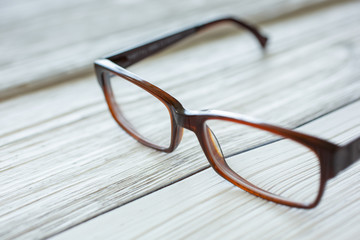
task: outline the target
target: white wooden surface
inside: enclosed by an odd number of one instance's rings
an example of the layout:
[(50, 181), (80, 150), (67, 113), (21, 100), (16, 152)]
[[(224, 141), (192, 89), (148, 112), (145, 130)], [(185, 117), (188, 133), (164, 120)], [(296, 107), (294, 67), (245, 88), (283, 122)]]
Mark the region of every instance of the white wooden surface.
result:
[[(337, 178), (331, 180), (327, 187), (327, 191), (321, 204), (313, 210), (292, 209), (264, 201), (238, 189), (221, 178), (210, 168), (179, 182), (84, 223), (52, 239), (186, 239), (313, 239), (357, 239), (359, 232), (359, 224), (360, 217), (358, 213), (360, 196), (358, 183), (360, 179), (359, 173), (360, 164), (357, 163)], [(360, 132), (360, 121), (353, 121), (360, 118), (360, 101), (325, 116), (301, 127), (298, 130), (311, 132), (331, 139), (337, 142), (345, 142), (354, 138), (354, 131)]]
[[(360, 231), (355, 227), (359, 214), (358, 175), (358, 164), (331, 183), (320, 208), (311, 211), (295, 210), (275, 205), (247, 194), (225, 182), (212, 172), (193, 134), (186, 132), (179, 148), (172, 154), (160, 153), (141, 146), (120, 130), (111, 118), (93, 73), (87, 71), (93, 58), (115, 49), (138, 42), (175, 27), (198, 21), (194, 14), (202, 9), (204, 18), (227, 12), (247, 16), (263, 22), (262, 29), (272, 38), (265, 56), (250, 36), (231, 28), (199, 36), (133, 67), (133, 71), (157, 84), (180, 100), (187, 107), (193, 109), (213, 108), (244, 113), (287, 127), (295, 127), (319, 117), (316, 121), (305, 126), (302, 130), (341, 143), (359, 134), (358, 110), (360, 94), (359, 70), (360, 6), (359, 1), (341, 1), (274, 19), (284, 14), (313, 4), (313, 1), (286, 2), (282, 1), (266, 1), (258, 6), (245, 1), (230, 1), (219, 9), (219, 2), (202, 3), (190, 1), (181, 7), (175, 5), (158, 9), (162, 14), (149, 13), (147, 25), (140, 26), (143, 20), (129, 13), (124, 19), (140, 27), (128, 31), (125, 24), (112, 32), (108, 26), (98, 32), (88, 31), (105, 22), (85, 23), (81, 14), (95, 14), (95, 9), (114, 12), (108, 14), (109, 18), (115, 18), (118, 8), (129, 7), (144, 11), (140, 6), (126, 1), (111, 9), (94, 2), (58, 3), (47, 7), (40, 1), (33, 3), (2, 3), (1, 25), (2, 39), (9, 50), (3, 57), (0, 69), (5, 77), (14, 72), (12, 78), (2, 78), (0, 85), (1, 98), (22, 94), (0, 102), (0, 212), (0, 236), (4, 239), (20, 238), (33, 239), (48, 237), (64, 231), (58, 238), (90, 237), (90, 230), (96, 231), (99, 237), (133, 237), (140, 236), (157, 238), (163, 235), (186, 237), (224, 236), (232, 238), (248, 233), (249, 238), (264, 236), (278, 238), (284, 235), (291, 237), (317, 237), (324, 233), (350, 239)], [(79, 16), (64, 20), (86, 29), (63, 39), (63, 43), (51, 40), (46, 34), (67, 35), (63, 27), (56, 33), (51, 31), (64, 12), (80, 10)], [(43, 42), (27, 42), (23, 37), (27, 31), (45, 35)], [(21, 61), (13, 58), (8, 53), (27, 45)], [(180, 9), (164, 26), (157, 24), (168, 16), (168, 9)], [(69, 81), (32, 92), (28, 90), (65, 80)], [(28, 29), (20, 30), (20, 25), (26, 22), (32, 23)], [(50, 16), (56, 19), (45, 24), (39, 24)], [(16, 14), (21, 8), (32, 9), (23, 14)], [(17, 36), (14, 42), (3, 36)], [(339, 199), (338, 193), (344, 191), (344, 199)], [(41, 59), (46, 65), (35, 65)], [(258, 223), (251, 224), (256, 215)], [(110, 214), (100, 215), (115, 208)], [(87, 50), (96, 45), (94, 52)], [(283, 227), (275, 227), (281, 223), (286, 223)], [(93, 221), (84, 222), (97, 216)]]

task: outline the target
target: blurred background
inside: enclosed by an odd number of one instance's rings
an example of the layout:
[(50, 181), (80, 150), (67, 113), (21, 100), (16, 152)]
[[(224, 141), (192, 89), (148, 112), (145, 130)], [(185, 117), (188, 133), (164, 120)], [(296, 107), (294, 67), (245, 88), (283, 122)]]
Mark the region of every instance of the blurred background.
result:
[(17, 0), (2, 0), (0, 4), (0, 76), (0, 99), (4, 99), (27, 91), (62, 81), (68, 80), (72, 77), (91, 72), (93, 60), (107, 53), (131, 46), (183, 27), (220, 16), (229, 15), (240, 16), (253, 22), (260, 23), (320, 4), (335, 1), (323, 0), (273, 0), (269, 1), (233, 0), (195, 0), (173, 1), (156, 0), (152, 1), (142, 0), (107, 0), (103, 1), (87, 0), (72, 1), (68, 0), (56, 1), (37, 0), (33, 1)]

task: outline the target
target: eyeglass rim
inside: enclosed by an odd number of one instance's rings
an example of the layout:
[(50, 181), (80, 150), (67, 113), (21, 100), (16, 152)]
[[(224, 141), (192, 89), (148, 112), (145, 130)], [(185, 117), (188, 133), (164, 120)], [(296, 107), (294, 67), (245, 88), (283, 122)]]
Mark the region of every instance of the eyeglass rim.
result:
[[(95, 62), (95, 68), (99, 83), (102, 88), (111, 113), (120, 126), (130, 135), (144, 145), (160, 151), (171, 152), (175, 150), (180, 142), (184, 128), (193, 131), (196, 135), (205, 154), (210, 164), (219, 175), (233, 184), (250, 193), (267, 200), (292, 207), (303, 208), (313, 208), (319, 203), (325, 189), (326, 181), (332, 177), (329, 164), (338, 148), (338, 146), (325, 140), (289, 129), (284, 128), (267, 123), (245, 115), (217, 110), (205, 110), (197, 111), (185, 109), (178, 100), (166, 92), (142, 78), (107, 59), (100, 59)], [(313, 203), (302, 203), (289, 200), (261, 189), (239, 181), (234, 176), (228, 173), (234, 172), (227, 165), (216, 159), (209, 148), (208, 139), (204, 130), (205, 122), (209, 120), (224, 120), (240, 124), (244, 124), (297, 142), (308, 148), (314, 152), (320, 161), (320, 185), (318, 194)], [(105, 73), (112, 73), (136, 85), (149, 93), (161, 101), (168, 110), (171, 120), (171, 139), (169, 147), (161, 147), (146, 140), (132, 131), (127, 124), (116, 116), (113, 103), (114, 101), (111, 91), (110, 80), (106, 77)]]

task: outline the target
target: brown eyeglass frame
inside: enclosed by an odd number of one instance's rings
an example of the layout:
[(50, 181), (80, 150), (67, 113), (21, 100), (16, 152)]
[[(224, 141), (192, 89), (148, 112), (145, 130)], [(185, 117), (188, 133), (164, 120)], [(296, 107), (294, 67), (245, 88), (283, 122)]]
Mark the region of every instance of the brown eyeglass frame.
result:
[[(180, 143), (184, 128), (193, 131), (196, 135), (205, 154), (210, 164), (218, 174), (230, 182), (244, 190), (257, 196), (273, 202), (293, 207), (309, 209), (318, 205), (323, 194), (327, 180), (333, 178), (341, 171), (348, 167), (360, 158), (360, 137), (344, 146), (340, 146), (319, 138), (288, 129), (276, 126), (242, 115), (223, 111), (211, 110), (194, 111), (185, 109), (174, 97), (157, 87), (125, 69), (130, 66), (198, 32), (221, 23), (232, 23), (247, 30), (253, 34), (263, 49), (266, 47), (268, 38), (258, 31), (256, 27), (242, 20), (231, 17), (225, 17), (194, 26), (122, 52), (118, 52), (104, 57), (95, 61), (95, 70), (98, 81), (103, 91), (110, 111), (115, 120), (124, 130), (138, 141), (146, 146), (165, 152), (172, 152)], [(213, 140), (211, 131), (204, 122), (211, 119), (222, 120), (245, 125), (266, 131), (297, 142), (311, 149), (317, 156), (320, 162), (320, 185), (318, 194), (314, 202), (307, 204), (290, 201), (280, 196), (270, 193), (255, 186), (241, 177), (230, 169), (219, 151), (217, 144)], [(149, 142), (136, 132), (123, 116), (115, 101), (110, 84), (110, 78), (112, 74), (116, 75), (131, 82), (151, 94), (162, 102), (168, 110), (171, 118), (171, 142), (168, 148), (160, 147)]]

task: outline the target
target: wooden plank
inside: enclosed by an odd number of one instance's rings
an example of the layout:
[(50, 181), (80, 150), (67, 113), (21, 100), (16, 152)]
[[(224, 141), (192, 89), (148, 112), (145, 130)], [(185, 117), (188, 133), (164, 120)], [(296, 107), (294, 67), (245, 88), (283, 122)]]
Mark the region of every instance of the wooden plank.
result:
[[(163, 154), (141, 146), (122, 132), (110, 117), (93, 75), (81, 78), (76, 81), (52, 87), (0, 103), (1, 114), (0, 147), (1, 164), (0, 209), (0, 235), (4, 238), (42, 238), (56, 233), (158, 189), (207, 167), (207, 163), (193, 135), (186, 131), (182, 145), (172, 154)], [(356, 27), (360, 17), (357, 13), (359, 2), (348, 2), (280, 20), (264, 27), (273, 37), (268, 53), (263, 57), (257, 46), (249, 36), (233, 31), (222, 32), (220, 40), (219, 33), (204, 36), (188, 42), (134, 67), (134, 71), (151, 80), (177, 97), (186, 107), (194, 109), (215, 108), (245, 113), (289, 127), (296, 126), (351, 102), (359, 98), (358, 65), (360, 30)], [(208, 49), (212, 49), (214, 55), (209, 55)], [(163, 69), (173, 69), (164, 73)]]
[(71, 81), (73, 76), (79, 76), (92, 71), (93, 60), (115, 49), (124, 48), (180, 27), (196, 23), (207, 18), (231, 14), (244, 17), (257, 22), (271, 19), (311, 6), (325, 2), (325, 0), (319, 0), (313, 1), (307, 0), (295, 1), (275, 0), (259, 2), (255, 5), (250, 1), (245, 0), (239, 1), (235, 0), (196, 2), (190, 0), (184, 1), (157, 1), (156, 3), (143, 0), (137, 1), (118, 1), (114, 0), (102, 1), (71, 1), (67, 0), (50, 4), (44, 0), (31, 1), (18, 0), (0, 3), (0, 73), (2, 77), (0, 81), (0, 99), (8, 98), (20, 93), (46, 86), (61, 81)]
[[(325, 239), (355, 239), (360, 234), (360, 230), (357, 226), (360, 219), (360, 206), (359, 177), (360, 163), (356, 163), (351, 169), (346, 170), (328, 184), (324, 198), (317, 208), (309, 210), (295, 209), (274, 204), (251, 195), (225, 181), (210, 168), (179, 182), (123, 206), (84, 223), (56, 236), (51, 239), (77, 239), (81, 238), (92, 239), (203, 239)], [(300, 128), (299, 130), (313, 133), (338, 142), (346, 142), (357, 137), (360, 132), (360, 110), (360, 101), (325, 116)]]

